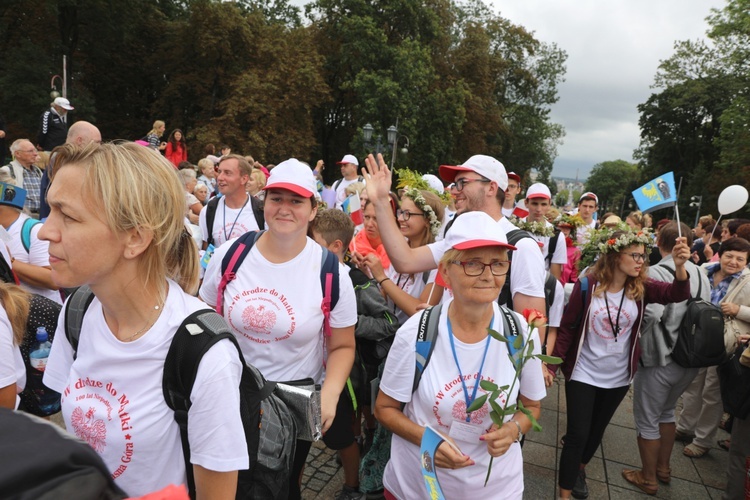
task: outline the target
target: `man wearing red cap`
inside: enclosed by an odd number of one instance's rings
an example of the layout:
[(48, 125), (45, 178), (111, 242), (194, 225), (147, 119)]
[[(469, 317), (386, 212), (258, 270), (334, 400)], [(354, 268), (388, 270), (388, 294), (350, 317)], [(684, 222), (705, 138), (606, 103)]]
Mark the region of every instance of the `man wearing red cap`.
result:
[[(458, 216), (464, 212), (479, 211), (485, 212), (497, 221), (503, 231), (507, 233), (517, 228), (503, 216), (502, 207), (509, 179), (502, 163), (494, 158), (484, 155), (474, 155), (461, 165), (456, 166), (442, 165), (438, 172), (444, 181), (455, 184), (452, 191)], [(389, 202), (389, 194), (391, 187), (391, 173), (380, 154), (377, 160), (371, 154), (366, 161), (367, 198), (374, 204), (382, 241), (395, 269), (402, 273), (417, 273), (436, 268), (443, 254), (448, 248), (443, 240), (422, 247), (411, 249), (403, 237), (392, 215)], [(515, 245), (518, 249), (513, 252), (511, 268), (509, 276), (511, 301), (507, 304), (517, 311), (529, 308), (544, 310), (545, 304), (544, 297), (545, 269), (542, 255), (536, 242), (531, 238), (522, 238)]]
[(563, 265), (567, 263), (567, 254), (565, 238), (560, 236), (560, 232), (554, 228), (552, 224), (547, 221), (545, 216), (551, 207), (551, 193), (548, 187), (541, 183), (534, 183), (527, 189), (525, 203), (529, 214), (525, 221), (544, 224), (545, 232), (550, 234), (537, 234), (531, 232), (533, 237), (542, 245), (542, 251), (545, 261), (545, 268), (559, 280), (561, 277)]
[(521, 190), (521, 177), (514, 172), (510, 172), (507, 174), (508, 180), (508, 186), (505, 192), (505, 199), (502, 206), (502, 212), (505, 217), (510, 217), (513, 213), (516, 206), (516, 198)]

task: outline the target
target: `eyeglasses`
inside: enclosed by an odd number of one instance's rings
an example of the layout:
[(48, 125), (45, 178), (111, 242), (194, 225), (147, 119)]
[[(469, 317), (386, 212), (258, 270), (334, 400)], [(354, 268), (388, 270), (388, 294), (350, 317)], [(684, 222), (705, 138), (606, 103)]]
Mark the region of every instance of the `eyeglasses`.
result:
[(450, 263), (462, 266), (465, 274), (468, 276), (474, 277), (482, 275), (486, 267), (489, 267), (492, 275), (497, 276), (502, 276), (508, 273), (511, 260), (499, 261), (494, 261), (488, 264), (476, 260), (470, 261), (458, 261), (452, 260)]
[(646, 261), (647, 255), (648, 254), (642, 253), (631, 253), (627, 254), (627, 255), (631, 256), (633, 260), (637, 263)]
[(425, 216), (425, 213), (410, 212), (406, 210), (398, 209), (396, 211), (396, 217), (399, 218), (403, 218), (404, 222), (409, 220), (411, 216)]
[(476, 182), (487, 183), (491, 182), (490, 180), (486, 179), (471, 179), (463, 178), (455, 181), (455, 188), (458, 192), (462, 191), (466, 184), (472, 182)]

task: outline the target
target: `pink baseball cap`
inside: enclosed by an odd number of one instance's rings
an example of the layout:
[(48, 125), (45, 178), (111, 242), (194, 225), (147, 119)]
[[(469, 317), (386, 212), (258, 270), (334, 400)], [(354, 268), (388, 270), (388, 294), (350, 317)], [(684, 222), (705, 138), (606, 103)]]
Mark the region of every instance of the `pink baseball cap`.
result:
[(490, 216), (484, 212), (478, 211), (473, 211), (461, 214), (455, 218), (454, 222), (446, 235), (445, 240), (449, 247), (458, 250), (464, 250), (482, 247), (493, 247), (495, 246), (512, 250), (517, 249), (508, 243), (505, 233), (500, 227), (499, 223)]
[(279, 189), (284, 189), (307, 198), (314, 196), (317, 191), (317, 182), (309, 166), (293, 158), (284, 161), (276, 165), (271, 171), (266, 185), (262, 190)]

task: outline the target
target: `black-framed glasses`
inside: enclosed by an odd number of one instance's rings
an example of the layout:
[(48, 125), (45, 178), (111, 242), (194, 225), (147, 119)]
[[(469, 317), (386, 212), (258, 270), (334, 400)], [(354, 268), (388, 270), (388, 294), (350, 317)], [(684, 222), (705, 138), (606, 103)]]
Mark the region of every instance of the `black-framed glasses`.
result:
[(476, 260), (468, 261), (462, 261), (452, 260), (451, 263), (462, 266), (465, 274), (468, 276), (474, 277), (482, 275), (486, 267), (489, 267), (492, 275), (497, 276), (502, 276), (508, 273), (511, 261), (510, 260), (498, 261), (494, 261), (489, 263), (485, 263)]
[(455, 181), (455, 188), (458, 192), (462, 191), (466, 184), (473, 182), (489, 183), (491, 181), (487, 179), (474, 179), (462, 178)]
[(626, 255), (629, 255), (636, 263), (643, 262), (644, 262), (648, 256), (644, 253), (630, 253)]
[(396, 212), (396, 217), (399, 218), (403, 218), (404, 222), (409, 220), (411, 216), (425, 216), (425, 213), (411, 212), (407, 210), (397, 209)]

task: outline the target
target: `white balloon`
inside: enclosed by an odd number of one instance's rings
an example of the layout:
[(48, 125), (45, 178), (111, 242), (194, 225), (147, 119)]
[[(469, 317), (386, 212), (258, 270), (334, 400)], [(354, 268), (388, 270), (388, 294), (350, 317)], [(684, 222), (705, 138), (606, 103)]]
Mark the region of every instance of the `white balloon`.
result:
[(739, 185), (732, 185), (725, 188), (721, 193), (718, 199), (718, 211), (723, 215), (727, 215), (737, 211), (743, 208), (747, 202), (749, 197), (747, 189), (743, 186)]

